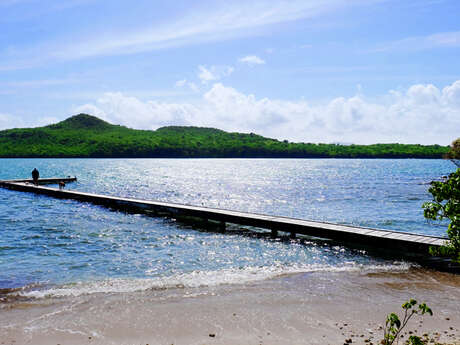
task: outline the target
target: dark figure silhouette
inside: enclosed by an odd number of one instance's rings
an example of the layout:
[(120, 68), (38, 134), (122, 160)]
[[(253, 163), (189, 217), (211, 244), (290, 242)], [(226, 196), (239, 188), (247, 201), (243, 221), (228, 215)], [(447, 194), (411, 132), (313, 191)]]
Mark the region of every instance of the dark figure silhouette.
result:
[(35, 185), (38, 185), (39, 173), (39, 172), (35, 167), (34, 170), (32, 172), (32, 178)]

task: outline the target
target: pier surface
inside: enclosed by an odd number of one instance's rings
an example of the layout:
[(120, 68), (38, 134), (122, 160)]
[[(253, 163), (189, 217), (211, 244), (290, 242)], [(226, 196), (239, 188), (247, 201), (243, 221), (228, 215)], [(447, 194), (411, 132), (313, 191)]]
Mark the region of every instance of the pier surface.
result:
[[(69, 177), (61, 178), (39, 178), (38, 180), (38, 184), (41, 185), (53, 184), (57, 184), (60, 182), (64, 182), (64, 183), (77, 181), (77, 178), (68, 176)], [(33, 179), (19, 179), (15, 180), (0, 180), (0, 186), (4, 186), (4, 184), (11, 183), (26, 183), (32, 184), (34, 183)]]
[[(281, 232), (289, 233), (293, 236), (299, 234), (319, 238), (333, 240), (359, 248), (373, 248), (379, 250), (396, 252), (403, 256), (427, 256), (430, 246), (440, 246), (444, 244), (447, 238), (387, 230), (359, 227), (276, 216), (196, 206), (111, 196), (34, 185), (31, 180), (0, 180), (0, 186), (13, 190), (47, 195), (52, 197), (77, 200), (105, 206), (115, 209), (131, 211), (156, 215), (166, 215), (178, 218), (196, 218), (218, 222), (223, 230), (226, 223), (269, 229), (274, 236)], [(62, 179), (56, 178), (54, 179), (40, 179), (40, 184), (48, 183), (71, 182), (77, 178), (68, 178)], [(436, 266), (446, 266), (447, 262), (442, 263), (439, 258), (432, 264)]]

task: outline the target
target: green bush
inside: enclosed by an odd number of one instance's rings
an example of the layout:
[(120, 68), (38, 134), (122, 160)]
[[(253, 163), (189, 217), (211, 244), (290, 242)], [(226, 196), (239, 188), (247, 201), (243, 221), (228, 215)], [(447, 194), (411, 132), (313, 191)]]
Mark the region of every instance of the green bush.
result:
[(456, 172), (450, 174), (447, 179), (440, 181), (433, 181), (429, 190), (433, 197), (432, 201), (423, 204), (425, 218), (433, 220), (438, 220), (449, 219), (450, 223), (447, 229), (447, 233), (449, 240), (446, 245), (438, 249), (432, 249), (431, 252), (436, 255), (448, 256), (454, 259), (455, 261), (460, 262), (460, 168), (458, 168)]

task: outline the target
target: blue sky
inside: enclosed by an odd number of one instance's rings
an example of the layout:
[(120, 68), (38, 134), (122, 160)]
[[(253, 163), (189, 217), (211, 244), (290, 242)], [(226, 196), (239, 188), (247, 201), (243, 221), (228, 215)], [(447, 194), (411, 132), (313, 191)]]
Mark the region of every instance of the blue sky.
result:
[(190, 125), (215, 127), (230, 131), (253, 132), (272, 137), (294, 141), (363, 143), (390, 142), (431, 144), (448, 144), (460, 134), (460, 0), (384, 0), (198, 1), (123, 1), (69, 0), (65, 1), (35, 0), (0, 0), (0, 129), (16, 127), (32, 127), (59, 121), (79, 112), (91, 113), (110, 122), (134, 128), (153, 129), (168, 125)]

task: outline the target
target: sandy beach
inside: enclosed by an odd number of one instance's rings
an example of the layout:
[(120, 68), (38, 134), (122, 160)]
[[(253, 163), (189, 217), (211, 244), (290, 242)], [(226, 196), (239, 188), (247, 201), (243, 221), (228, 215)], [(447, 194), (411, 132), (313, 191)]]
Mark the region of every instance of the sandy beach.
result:
[(0, 320), (1, 344), (67, 345), (96, 344), (104, 345), (113, 344), (229, 344), (341, 344), (351, 339), (353, 344), (377, 344), (382, 337), (381, 327), (387, 314), (391, 312), (401, 312), (400, 305), (410, 297), (425, 302), (433, 309), (434, 316), (414, 317), (406, 330), (419, 335), (427, 333), (436, 339), (451, 344), (458, 343), (460, 339), (460, 276), (413, 268), (404, 272), (351, 272), (329, 273), (320, 272), (290, 275), (246, 285), (223, 285), (212, 287), (163, 289), (126, 293), (96, 294), (86, 294), (74, 297), (11, 300), (1, 305)]

